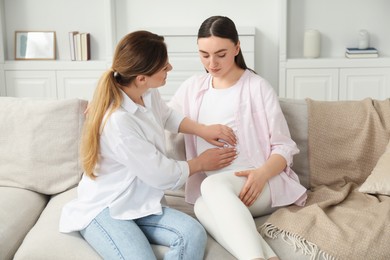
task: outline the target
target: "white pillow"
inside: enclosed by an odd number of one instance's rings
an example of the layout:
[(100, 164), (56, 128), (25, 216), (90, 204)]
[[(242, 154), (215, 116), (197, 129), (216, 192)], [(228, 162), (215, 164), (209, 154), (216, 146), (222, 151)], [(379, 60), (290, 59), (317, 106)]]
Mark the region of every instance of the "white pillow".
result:
[(0, 186), (6, 186), (27, 189), (49, 195), (62, 192), (74, 186), (79, 182), (82, 172), (80, 161), (79, 148), (81, 133), (87, 101), (75, 99), (63, 100), (41, 100), (29, 98), (22, 98), (0, 97)]
[(360, 192), (374, 194), (390, 195), (390, 141), (386, 148), (385, 152), (379, 159), (377, 163), (372, 172), (361, 186), (359, 189)]

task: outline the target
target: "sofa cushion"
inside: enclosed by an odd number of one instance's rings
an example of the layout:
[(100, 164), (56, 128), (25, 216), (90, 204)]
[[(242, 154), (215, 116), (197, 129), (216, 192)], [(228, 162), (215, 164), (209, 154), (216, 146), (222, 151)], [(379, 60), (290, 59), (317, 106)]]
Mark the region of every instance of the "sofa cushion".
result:
[(35, 225), (26, 236), (22, 244), (16, 254), (14, 260), (25, 260), (62, 259), (85, 260), (92, 260), (101, 259), (97, 253), (94, 250), (81, 236), (77, 231), (69, 234), (64, 234), (59, 232), (59, 220), (62, 208), (64, 204), (76, 196), (76, 187), (65, 192), (52, 197)]
[(390, 142), (389, 142), (383, 155), (379, 159), (377, 163), (372, 172), (358, 190), (361, 192), (375, 194), (390, 195)]
[(0, 203), (1, 207), (0, 212), (0, 259), (5, 260), (13, 259), (15, 253), (22, 242), (25, 236), (31, 228), (36, 222), (47, 203), (49, 198), (47, 196), (31, 191), (18, 188), (8, 187), (0, 187)]
[(24, 188), (45, 194), (56, 194), (76, 185), (79, 181), (82, 173), (79, 161), (79, 147), (80, 135), (84, 119), (84, 111), (88, 102), (76, 99), (66, 100), (43, 100), (24, 98), (0, 97), (0, 185), (4, 186)]
[[(59, 220), (62, 208), (67, 202), (76, 197), (77, 188), (73, 188), (63, 193), (52, 197), (40, 217), (35, 226), (30, 230), (16, 254), (14, 260), (32, 260), (55, 259), (92, 260), (101, 259), (94, 250), (81, 236), (78, 232), (74, 232), (65, 234), (58, 231)], [(205, 259), (216, 260), (222, 260), (235, 259), (213, 239), (209, 237), (207, 246)], [(183, 197), (179, 202), (179, 197), (167, 198), (169, 206), (173, 208), (182, 207), (186, 207), (185, 211), (191, 211), (192, 205), (185, 203)], [(164, 254), (168, 249), (168, 247), (152, 245), (154, 251), (158, 259), (163, 259)]]

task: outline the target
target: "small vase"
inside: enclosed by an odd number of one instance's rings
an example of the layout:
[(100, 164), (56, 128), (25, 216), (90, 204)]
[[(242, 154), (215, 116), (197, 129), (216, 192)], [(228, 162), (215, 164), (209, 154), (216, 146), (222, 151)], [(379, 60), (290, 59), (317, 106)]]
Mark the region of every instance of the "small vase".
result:
[(369, 39), (370, 37), (368, 31), (364, 30), (360, 30), (359, 32), (358, 49), (367, 49), (369, 46)]
[(305, 31), (304, 38), (304, 47), (303, 56), (306, 58), (317, 58), (320, 56), (321, 42), (321, 36), (319, 30), (310, 29)]

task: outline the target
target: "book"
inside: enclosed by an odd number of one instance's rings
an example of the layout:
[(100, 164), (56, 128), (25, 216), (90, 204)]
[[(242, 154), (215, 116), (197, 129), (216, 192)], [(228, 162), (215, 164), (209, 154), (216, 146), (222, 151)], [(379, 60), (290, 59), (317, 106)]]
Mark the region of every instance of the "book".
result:
[(368, 53), (372, 54), (373, 53), (378, 53), (378, 50), (377, 49), (373, 47), (370, 47), (365, 49), (353, 48), (346, 48), (346, 51), (347, 53), (356, 54), (354, 53), (359, 54)]
[(85, 61), (90, 59), (90, 34), (88, 33), (81, 33), (81, 60)]
[(81, 35), (82, 34), (78, 33), (74, 35), (75, 49), (75, 55), (76, 59), (74, 60), (79, 61), (81, 60)]
[(378, 53), (350, 53), (346, 52), (345, 55), (348, 58), (375, 58), (379, 57)]
[(75, 46), (74, 35), (78, 33), (78, 31), (73, 31), (69, 32), (69, 37), (70, 53), (70, 59), (73, 61), (77, 60), (76, 59)]

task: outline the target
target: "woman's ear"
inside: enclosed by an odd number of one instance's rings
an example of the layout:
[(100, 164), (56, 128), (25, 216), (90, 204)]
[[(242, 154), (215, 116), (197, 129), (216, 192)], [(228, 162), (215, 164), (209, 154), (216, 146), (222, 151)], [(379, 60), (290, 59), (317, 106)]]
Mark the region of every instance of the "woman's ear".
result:
[(235, 56), (239, 54), (240, 48), (240, 41), (238, 41), (235, 47), (236, 47), (236, 51)]
[(137, 77), (136, 75), (135, 82), (136, 80), (136, 85), (142, 85), (146, 84), (146, 76), (142, 75), (138, 75)]

